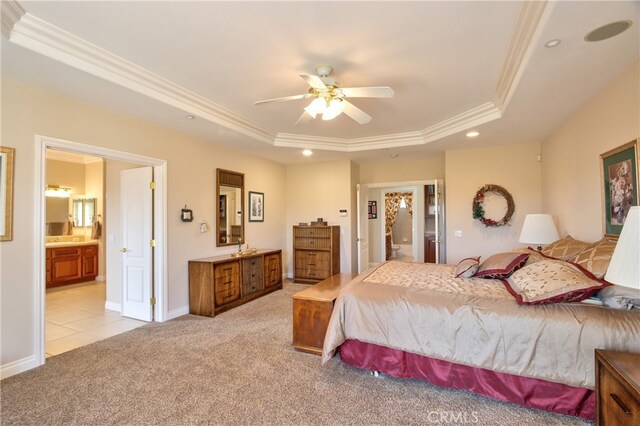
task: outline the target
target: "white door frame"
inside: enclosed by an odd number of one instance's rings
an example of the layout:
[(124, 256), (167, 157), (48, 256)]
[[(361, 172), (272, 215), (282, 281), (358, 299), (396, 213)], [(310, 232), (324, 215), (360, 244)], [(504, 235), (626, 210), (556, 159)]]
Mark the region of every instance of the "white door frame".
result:
[(46, 149), (50, 148), (67, 151), (153, 167), (156, 186), (154, 198), (154, 222), (156, 246), (154, 267), (153, 272), (156, 303), (154, 311), (155, 320), (161, 322), (168, 318), (168, 288), (166, 280), (167, 274), (167, 267), (166, 263), (167, 253), (166, 237), (167, 233), (167, 161), (97, 146), (79, 143), (40, 135), (35, 135), (36, 150), (35, 157), (35, 199), (34, 220), (37, 225), (33, 243), (36, 268), (33, 284), (34, 295), (33, 304), (34, 349), (37, 365), (42, 365), (45, 361), (45, 299), (46, 289), (45, 240), (46, 230), (44, 190), (46, 186)]

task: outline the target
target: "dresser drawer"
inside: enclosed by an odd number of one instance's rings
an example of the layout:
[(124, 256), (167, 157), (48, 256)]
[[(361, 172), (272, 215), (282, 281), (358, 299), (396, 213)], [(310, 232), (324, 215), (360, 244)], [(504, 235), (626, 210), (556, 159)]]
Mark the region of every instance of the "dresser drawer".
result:
[(215, 292), (215, 305), (218, 306), (226, 304), (234, 301), (240, 298), (240, 286), (235, 286), (233, 287), (228, 287), (227, 289), (218, 291)]
[(627, 425), (640, 425), (640, 403), (608, 369), (603, 369), (600, 378), (600, 400), (602, 413), (605, 420), (600, 423), (602, 425), (614, 425), (618, 426)]
[(230, 262), (214, 266), (214, 274), (215, 292), (225, 292), (235, 288), (239, 294), (240, 284), (240, 275), (239, 262)]
[(321, 267), (326, 267), (330, 264), (331, 258), (330, 253), (325, 251), (317, 251), (301, 250), (297, 250), (295, 256), (296, 264), (301, 263), (309, 263), (317, 265), (322, 265)]
[(82, 252), (82, 247), (71, 247), (67, 248), (57, 247), (52, 250), (52, 258), (56, 259), (59, 258), (72, 257), (76, 257), (81, 256)]

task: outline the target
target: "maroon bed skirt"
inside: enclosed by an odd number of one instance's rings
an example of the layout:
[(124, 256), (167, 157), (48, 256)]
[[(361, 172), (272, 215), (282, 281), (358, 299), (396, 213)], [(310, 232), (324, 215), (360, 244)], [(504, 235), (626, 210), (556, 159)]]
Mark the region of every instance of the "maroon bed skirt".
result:
[(339, 348), (341, 360), (349, 365), (368, 370), (381, 372), (397, 378), (415, 378), (424, 380), (439, 386), (465, 390), (481, 395), (525, 406), (578, 417), (590, 420), (595, 420), (595, 392), (591, 390), (543, 380), (518, 376), (444, 361), (355, 340), (347, 340)]

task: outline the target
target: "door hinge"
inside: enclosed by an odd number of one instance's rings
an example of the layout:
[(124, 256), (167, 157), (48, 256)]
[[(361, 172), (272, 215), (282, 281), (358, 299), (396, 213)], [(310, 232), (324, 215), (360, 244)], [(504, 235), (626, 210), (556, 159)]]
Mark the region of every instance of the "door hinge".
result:
[(151, 241), (150, 239), (150, 247), (154, 247), (156, 246), (156, 242), (153, 238)]
[(150, 189), (156, 189), (156, 183), (152, 181), (149, 186), (150, 186)]
[(154, 297), (150, 298), (150, 304), (153, 305), (151, 306), (156, 305), (156, 299), (157, 298)]

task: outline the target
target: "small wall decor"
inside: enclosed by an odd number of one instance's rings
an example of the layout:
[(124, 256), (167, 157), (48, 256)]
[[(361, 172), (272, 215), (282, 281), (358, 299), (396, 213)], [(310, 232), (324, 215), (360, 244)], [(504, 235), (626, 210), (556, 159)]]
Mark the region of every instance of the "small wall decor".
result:
[(368, 219), (377, 219), (377, 201), (368, 201)]
[(181, 217), (180, 217), (182, 222), (192, 222), (193, 220), (193, 213), (191, 209), (187, 209), (187, 205), (185, 203), (185, 207), (182, 209), (181, 210)]
[(638, 151), (639, 140), (636, 139), (617, 148), (601, 154), (602, 185), (603, 189), (604, 231), (605, 235), (620, 235), (626, 217), (631, 206), (639, 205), (638, 189), (640, 185), (639, 168), (640, 159)]
[[(515, 210), (515, 205), (511, 194), (504, 188), (498, 185), (490, 184), (486, 184), (476, 192), (476, 194), (473, 199), (472, 208), (472, 212), (473, 218), (478, 220), (487, 227), (498, 227), (508, 224)], [(485, 194), (489, 192), (494, 193), (505, 198), (507, 205), (507, 210), (504, 216), (499, 220), (488, 218), (485, 217), (485, 211), (483, 205), (485, 198)]]
[(264, 193), (256, 192), (249, 191), (249, 222), (264, 222)]
[(0, 241), (12, 241), (13, 205), (14, 159), (15, 149), (6, 147), (0, 147)]

